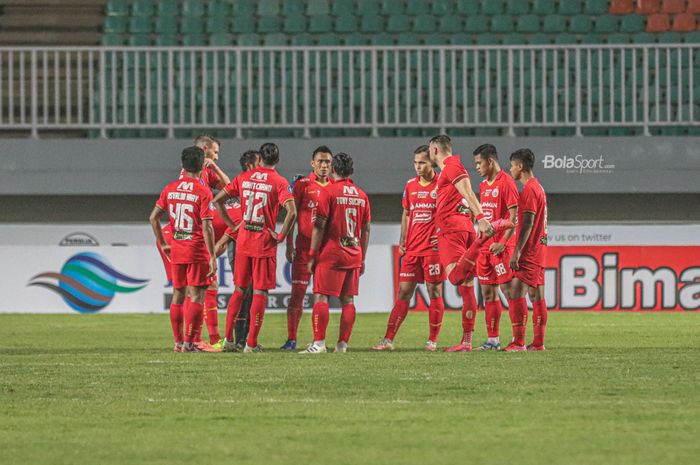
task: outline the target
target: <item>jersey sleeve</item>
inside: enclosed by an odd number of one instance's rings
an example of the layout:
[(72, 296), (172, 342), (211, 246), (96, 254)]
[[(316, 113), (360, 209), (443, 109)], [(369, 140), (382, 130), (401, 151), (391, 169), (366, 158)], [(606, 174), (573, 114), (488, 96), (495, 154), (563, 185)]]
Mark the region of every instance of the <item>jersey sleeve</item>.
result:
[(285, 178), (279, 177), (277, 185), (278, 197), (279, 205), (281, 206), (285, 204), (289, 200), (294, 198), (293, 194), (290, 191), (289, 184)]
[(206, 169), (207, 177), (207, 184), (210, 189), (220, 190), (224, 187), (223, 183), (217, 174), (211, 169), (207, 167)]
[(514, 181), (509, 182), (505, 183), (505, 192), (503, 193), (505, 202), (507, 207), (510, 208), (518, 205), (519, 195), (516, 187)]
[(453, 164), (448, 164), (443, 171), (443, 173), (449, 182), (454, 185), (461, 180), (469, 177), (468, 173), (465, 168), (461, 164), (457, 165)]
[(318, 197), (318, 205), (316, 211), (316, 216), (328, 219), (330, 214), (330, 196), (326, 189), (320, 189)]
[(402, 208), (406, 210), (410, 210), (410, 207), (408, 195), (408, 186), (406, 186), (403, 192), (402, 203)]
[(364, 218), (363, 225), (370, 223), (371, 223), (371, 208), (369, 200), (369, 199), (365, 194), (366, 206), (366, 210)]
[(297, 209), (300, 207), (303, 196), (305, 186), (305, 182), (304, 184), (300, 178), (293, 183), (293, 195), (295, 203)]
[(523, 212), (530, 212), (536, 214), (537, 210), (537, 200), (532, 189), (524, 189), (520, 197), (519, 205)]
[(212, 198), (212, 194), (208, 190), (204, 190), (206, 191), (200, 196), (200, 203), (199, 207), (200, 211), (200, 219), (213, 219)]
[(240, 196), (239, 181), (239, 176), (235, 177), (230, 183), (225, 186), (224, 189), (230, 197), (236, 198)]
[(167, 188), (164, 188), (156, 202), (156, 206), (162, 210), (167, 212)]

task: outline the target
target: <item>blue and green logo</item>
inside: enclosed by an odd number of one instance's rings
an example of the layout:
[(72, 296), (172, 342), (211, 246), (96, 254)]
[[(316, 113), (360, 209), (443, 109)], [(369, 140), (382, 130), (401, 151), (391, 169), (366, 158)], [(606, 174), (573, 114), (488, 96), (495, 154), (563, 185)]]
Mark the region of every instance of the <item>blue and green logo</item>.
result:
[(136, 292), (147, 286), (148, 280), (134, 278), (121, 273), (113, 268), (111, 264), (103, 257), (95, 253), (85, 252), (70, 257), (63, 266), (59, 273), (53, 272), (46, 272), (40, 273), (31, 278), (28, 286), (39, 286), (50, 290), (62, 296), (65, 303), (75, 310), (81, 313), (94, 313), (106, 307), (112, 300), (116, 293), (131, 293)]

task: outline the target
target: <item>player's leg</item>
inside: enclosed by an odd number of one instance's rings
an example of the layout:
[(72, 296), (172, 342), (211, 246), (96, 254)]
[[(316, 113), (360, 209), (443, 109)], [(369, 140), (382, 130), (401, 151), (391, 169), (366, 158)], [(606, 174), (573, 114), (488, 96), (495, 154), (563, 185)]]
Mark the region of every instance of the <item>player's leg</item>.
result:
[(205, 293), (204, 304), (204, 318), (209, 336), (210, 344), (214, 347), (221, 339), (218, 326), (218, 282), (214, 280)]
[(174, 276), (173, 283), (173, 293), (170, 308), (170, 315), (171, 327), (175, 343), (174, 348), (174, 352), (181, 352), (184, 339), (183, 333), (184, 313), (184, 306), (186, 291), (186, 265), (173, 265), (173, 274), (170, 276)]
[(241, 309), (238, 314), (234, 326), (235, 343), (239, 350), (243, 350), (244, 349), (249, 332), (250, 326), (250, 309), (252, 302), (253, 290), (251, 285), (245, 291), (243, 300), (241, 305)]
[(342, 287), (340, 291), (341, 313), (339, 336), (335, 351), (337, 353), (346, 353), (350, 339), (356, 318), (356, 309), (354, 303), (354, 297), (358, 294), (360, 274), (360, 269), (344, 270), (345, 275)]
[(234, 262), (234, 291), (228, 303), (227, 310), (225, 334), (224, 351), (236, 351), (237, 349), (234, 341), (233, 332), (234, 326), (243, 302), (245, 290), (251, 283), (252, 277), (252, 258), (244, 255), (237, 250)]
[(310, 274), (307, 269), (308, 258), (299, 249), (292, 265), (292, 285), (290, 298), (287, 310), (287, 327), (288, 331), (287, 340), (281, 349), (290, 351), (296, 349), (298, 329), (303, 313), (303, 304), (310, 278)]
[(528, 313), (527, 302), (525, 297), (529, 288), (526, 283), (522, 281), (516, 272), (514, 277), (511, 282), (510, 287), (511, 299), (509, 302), (509, 314), (511, 322), (513, 335), (512, 342), (506, 347), (505, 351), (510, 352), (518, 352), (526, 350), (525, 343), (525, 335), (527, 324)]
[[(188, 277), (188, 281), (196, 283), (192, 285), (188, 285), (187, 290), (189, 298), (185, 308), (185, 330), (183, 352), (196, 352), (201, 351), (218, 352), (218, 349), (206, 350), (201, 349), (193, 343), (197, 328), (201, 328), (203, 317), (204, 319), (204, 297), (208, 285), (197, 279), (193, 280)], [(204, 274), (206, 278), (206, 272), (198, 271), (198, 275)], [(197, 272), (192, 271), (188, 274)]]
[(276, 285), (276, 256), (272, 257), (253, 258), (253, 276), (252, 280), (253, 288), (253, 293), (250, 310), (250, 327), (246, 344), (243, 352), (261, 352), (262, 350), (258, 343), (258, 337), (263, 324), (265, 311), (267, 303), (267, 295), (269, 289), (274, 289)]
[(545, 349), (544, 343), (548, 314), (545, 298), (544, 289), (544, 268), (538, 266), (537, 275), (538, 275), (537, 286), (529, 286), (528, 293), (533, 306), (533, 316), (532, 316), (534, 336), (532, 343), (527, 346), (528, 350), (533, 351), (540, 351)]
[(502, 307), (498, 290), (498, 286), (494, 284), (481, 284), (480, 287), (484, 300), (485, 320), (487, 332), (487, 340), (478, 348), (481, 350), (500, 350), (500, 320), (502, 312)]
[(390, 313), (384, 338), (379, 343), (372, 347), (373, 350), (394, 350), (393, 341), (402, 323), (407, 315), (409, 307), (409, 301), (413, 294), (418, 283), (414, 281), (400, 281), (399, 287), (395, 303)]
[(306, 347), (308, 348), (298, 353), (305, 354), (314, 354), (327, 352), (325, 340), (329, 319), (329, 297), (334, 296), (339, 297), (342, 289), (345, 276), (345, 273), (335, 269), (318, 264), (315, 269), (313, 282), (314, 302), (312, 313), (313, 343)]
[(430, 300), (430, 304), (428, 312), (429, 326), (429, 336), (425, 345), (425, 349), (432, 352), (437, 350), (437, 343), (444, 313), (443, 286), (443, 281), (438, 282), (427, 282), (426, 285)]

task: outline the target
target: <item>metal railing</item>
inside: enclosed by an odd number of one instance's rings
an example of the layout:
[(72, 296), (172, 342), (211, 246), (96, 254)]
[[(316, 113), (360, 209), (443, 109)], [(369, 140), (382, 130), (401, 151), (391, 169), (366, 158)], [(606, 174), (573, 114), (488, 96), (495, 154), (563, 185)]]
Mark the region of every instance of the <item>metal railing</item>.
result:
[(313, 129), (364, 129), (375, 137), (382, 129), (431, 128), (442, 131), (460, 128), (497, 128), (512, 136), (518, 128), (570, 128), (579, 136), (585, 127), (643, 128), (644, 135), (657, 126), (700, 126), (700, 86), (695, 74), (700, 72), (700, 44), (639, 45), (458, 46), (280, 47), (0, 47), (0, 129), (28, 130), (35, 138), (41, 130), (93, 130), (105, 138), (112, 129), (158, 129), (171, 138), (177, 129), (230, 129), (241, 138), (245, 129), (292, 129), (309, 138)]

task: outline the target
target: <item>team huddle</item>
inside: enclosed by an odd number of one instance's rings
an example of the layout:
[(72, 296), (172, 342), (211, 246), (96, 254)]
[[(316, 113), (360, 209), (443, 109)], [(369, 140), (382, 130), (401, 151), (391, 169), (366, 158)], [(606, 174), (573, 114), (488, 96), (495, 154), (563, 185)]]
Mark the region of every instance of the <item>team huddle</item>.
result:
[[(279, 161), (279, 148), (270, 142), (243, 154), (240, 161), (243, 172), (231, 181), (217, 165), (220, 142), (204, 134), (182, 152), (180, 178), (164, 188), (149, 218), (173, 293), (170, 317), (176, 352), (261, 352), (258, 338), (263, 323), (268, 290), (276, 288), (277, 246), (286, 241), (286, 259), (292, 263), (292, 289), (287, 312), (288, 337), (281, 349), (295, 351), (307, 288), (313, 277), (312, 342), (301, 354), (325, 353), (330, 297), (339, 298), (342, 307), (336, 352), (346, 353), (356, 318), (354, 298), (359, 292), (359, 280), (364, 271), (370, 234), (371, 210), (367, 194), (352, 181), (353, 158), (344, 152), (333, 155), (329, 147), (321, 146), (311, 154), (311, 174), (296, 178), (291, 185), (275, 169)], [(520, 149), (510, 155), (510, 177), (500, 168), (496, 148), (486, 143), (472, 152), (477, 169), (483, 178), (478, 199), (471, 186), (469, 175), (458, 155), (453, 155), (450, 137), (440, 134), (413, 152), (416, 176), (407, 182), (402, 201), (403, 210), (399, 248), (401, 258), (398, 295), (389, 318), (386, 334), (373, 350), (393, 350), (395, 336), (408, 313), (409, 302), (418, 284), (425, 282), (430, 297), (429, 320), (430, 327), (426, 350), (436, 351), (444, 311), (443, 284), (446, 277), (458, 289), (462, 299), (463, 339), (446, 352), (471, 352), (478, 305), (472, 284), (477, 276), (483, 297), (488, 338), (478, 349), (501, 350), (499, 331), (502, 310), (499, 288), (506, 297), (514, 336), (504, 351), (543, 351), (547, 312), (544, 296), (544, 262), (547, 240), (547, 212), (545, 192), (533, 174), (534, 154), (528, 149)], [(217, 297), (217, 257), (227, 250), (233, 273), (234, 291), (228, 304), (224, 337), (219, 334)], [(527, 346), (525, 342), (528, 316), (527, 294), (532, 302), (534, 340)], [(275, 230), (280, 207), (286, 212), (280, 231)], [(201, 340), (205, 322), (211, 342)], [(168, 215), (168, 225), (161, 227), (162, 214)], [(515, 179), (524, 185), (519, 195)]]

